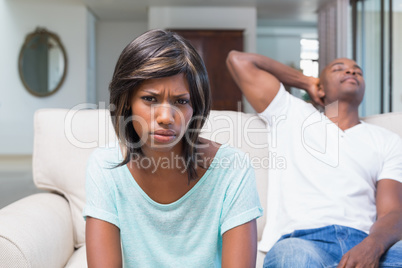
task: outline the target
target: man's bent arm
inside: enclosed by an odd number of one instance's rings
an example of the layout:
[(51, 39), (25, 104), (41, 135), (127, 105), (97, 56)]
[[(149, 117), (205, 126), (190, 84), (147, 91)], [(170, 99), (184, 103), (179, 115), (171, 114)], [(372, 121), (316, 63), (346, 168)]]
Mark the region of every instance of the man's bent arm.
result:
[(317, 87), (319, 79), (305, 76), (302, 73), (290, 67), (265, 56), (251, 53), (247, 53), (235, 51), (231, 51), (227, 58), (227, 66), (234, 80), (240, 88), (247, 99), (257, 112), (263, 112), (272, 101), (276, 95), (279, 89), (280, 82), (284, 83), (284, 84), (306, 90), (309, 94)]
[(358, 264), (362, 267), (377, 267), (381, 256), (395, 243), (402, 239), (402, 183), (389, 179), (382, 179), (377, 184), (377, 194), (376, 198), (377, 212), (377, 220), (370, 229), (370, 234), (359, 244), (346, 253), (341, 260), (338, 267), (353, 267)]

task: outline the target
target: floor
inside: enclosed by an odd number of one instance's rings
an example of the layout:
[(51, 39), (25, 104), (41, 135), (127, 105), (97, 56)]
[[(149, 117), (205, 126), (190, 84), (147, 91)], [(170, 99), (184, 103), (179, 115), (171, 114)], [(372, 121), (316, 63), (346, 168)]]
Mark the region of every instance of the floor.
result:
[(24, 197), (37, 193), (45, 192), (36, 188), (33, 182), (31, 173), (23, 172), (0, 172), (0, 209)]

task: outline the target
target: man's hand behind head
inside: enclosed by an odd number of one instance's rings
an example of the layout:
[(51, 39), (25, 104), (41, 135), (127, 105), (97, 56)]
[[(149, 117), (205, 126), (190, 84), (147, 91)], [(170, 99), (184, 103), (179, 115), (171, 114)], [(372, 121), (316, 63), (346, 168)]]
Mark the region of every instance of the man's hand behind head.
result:
[(320, 82), (319, 78), (311, 77), (309, 77), (310, 86), (307, 88), (307, 92), (314, 103), (315, 104), (324, 107), (323, 97), (322, 92), (320, 92), (319, 84)]

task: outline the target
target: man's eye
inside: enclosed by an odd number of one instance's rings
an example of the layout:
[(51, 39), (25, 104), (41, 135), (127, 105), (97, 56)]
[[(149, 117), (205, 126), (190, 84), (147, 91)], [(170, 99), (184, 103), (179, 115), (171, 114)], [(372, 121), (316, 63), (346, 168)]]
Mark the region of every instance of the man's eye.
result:
[(341, 68), (337, 68), (332, 70), (334, 71), (332, 72), (340, 71), (344, 70)]
[(189, 103), (189, 100), (185, 99), (178, 99), (177, 102), (179, 104), (184, 105)]
[(145, 96), (140, 98), (142, 98), (142, 99), (148, 102), (152, 102), (156, 101), (156, 98), (154, 97), (149, 96)]

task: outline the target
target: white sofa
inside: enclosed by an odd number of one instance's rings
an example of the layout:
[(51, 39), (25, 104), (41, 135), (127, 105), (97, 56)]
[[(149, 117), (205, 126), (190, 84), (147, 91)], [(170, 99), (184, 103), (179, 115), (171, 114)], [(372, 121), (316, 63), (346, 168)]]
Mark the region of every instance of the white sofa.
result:
[[(95, 147), (104, 145), (116, 140), (108, 111), (104, 110), (80, 110), (44, 109), (36, 112), (34, 120), (33, 178), (36, 186), (49, 192), (32, 195), (18, 201), (0, 210), (0, 267), (38, 267), (43, 268), (52, 267), (86, 267), (85, 238), (85, 223), (82, 217), (81, 212), (85, 202), (85, 174), (86, 160)], [(221, 143), (228, 143), (250, 154), (250, 157), (262, 159), (268, 157), (267, 138), (268, 132), (263, 121), (253, 114), (223, 111), (212, 111), (208, 121), (205, 126), (202, 136), (209, 138)], [(370, 117), (363, 120), (388, 128), (402, 136), (402, 113), (392, 113)], [(262, 205), (266, 208), (267, 170), (266, 165), (256, 169), (257, 185)], [(265, 216), (258, 220), (258, 236), (261, 237), (265, 220)], [(263, 254), (258, 252), (257, 267), (262, 267)], [(264, 215), (270, 211), (264, 210)]]

